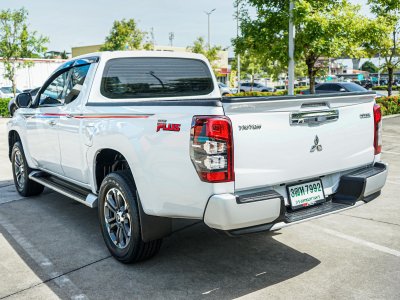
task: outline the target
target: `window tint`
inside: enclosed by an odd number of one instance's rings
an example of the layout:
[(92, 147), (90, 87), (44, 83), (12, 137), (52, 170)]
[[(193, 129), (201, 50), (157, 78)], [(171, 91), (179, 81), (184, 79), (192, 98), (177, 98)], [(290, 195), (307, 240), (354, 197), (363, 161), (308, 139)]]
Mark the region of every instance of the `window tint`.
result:
[(357, 92), (366, 91), (368, 90), (363, 87), (357, 84), (353, 83), (348, 83), (346, 84), (346, 83), (342, 85), (349, 91), (352, 92)]
[(89, 69), (90, 65), (85, 65), (83, 66), (75, 67), (67, 70), (55, 78), (40, 95), (39, 100), (39, 106), (47, 106), (68, 104), (77, 98), (80, 92), (84, 82)]
[(316, 90), (329, 90), (329, 86), (331, 85), (328, 84), (322, 84), (318, 86), (317, 85)]
[(331, 88), (329, 89), (332, 91), (340, 91), (343, 87), (341, 85), (335, 84), (330, 84)]
[(90, 65), (83, 65), (85, 66), (76, 67), (72, 68), (69, 75), (69, 79), (65, 93), (65, 103), (67, 104), (73, 101), (78, 97), (83, 85), (87, 75)]
[(65, 71), (56, 77), (47, 87), (40, 95), (39, 100), (39, 106), (41, 106), (62, 105), (63, 103), (64, 97), (63, 92), (67, 82), (68, 76), (69, 71)]
[(110, 60), (106, 65), (102, 80), (101, 89), (101, 93), (106, 97), (114, 99), (139, 98), (162, 97), (187, 96), (205, 95), (213, 91), (213, 81), (207, 65), (201, 61), (192, 59), (168, 58), (120, 58)]

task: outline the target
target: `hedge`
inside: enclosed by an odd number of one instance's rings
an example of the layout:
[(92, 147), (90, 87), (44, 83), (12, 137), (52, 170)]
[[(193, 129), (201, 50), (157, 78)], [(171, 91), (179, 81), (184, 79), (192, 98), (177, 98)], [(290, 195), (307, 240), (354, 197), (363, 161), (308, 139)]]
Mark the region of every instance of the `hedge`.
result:
[[(280, 96), (287, 95), (287, 90), (281, 90), (283, 91), (269, 92), (263, 92), (255, 91), (241, 92), (234, 94), (229, 94), (225, 96), (229, 97), (252, 97), (265, 96), (263, 97), (270, 96)], [(302, 91), (306, 90), (308, 88), (296, 88), (295, 90), (295, 94), (299, 94)]]
[(10, 100), (9, 98), (0, 98), (0, 116), (3, 117), (9, 117), (10, 115), (9, 111), (8, 110), (8, 104)]
[[(374, 86), (373, 85), (372, 90), (383, 90), (381, 91), (385, 90), (386, 91), (388, 87), (386, 86)], [(400, 86), (392, 86), (392, 90), (394, 91), (398, 90), (396, 91), (400, 91)]]
[(377, 105), (378, 103), (381, 107), (382, 113), (385, 117), (385, 115), (400, 114), (400, 96), (384, 96), (376, 99)]

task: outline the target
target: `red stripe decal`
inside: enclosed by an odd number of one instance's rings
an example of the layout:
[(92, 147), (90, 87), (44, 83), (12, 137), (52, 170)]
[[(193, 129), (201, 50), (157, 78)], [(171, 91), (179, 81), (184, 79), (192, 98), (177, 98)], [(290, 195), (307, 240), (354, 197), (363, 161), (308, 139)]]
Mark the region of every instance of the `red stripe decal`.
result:
[(74, 118), (81, 119), (110, 119), (114, 118), (119, 119), (134, 119), (143, 118), (147, 118), (150, 116), (142, 115), (134, 115), (128, 116), (110, 115), (100, 115), (98, 116), (74, 116)]
[(115, 118), (116, 119), (132, 119), (147, 118), (150, 116), (148, 115), (85, 115), (72, 115), (68, 114), (50, 113), (45, 113), (41, 116), (48, 117), (70, 117), (78, 119), (111, 119)]
[(68, 116), (68, 114), (64, 114), (52, 113), (45, 113), (41, 115), (46, 116), (52, 116), (57, 117)]

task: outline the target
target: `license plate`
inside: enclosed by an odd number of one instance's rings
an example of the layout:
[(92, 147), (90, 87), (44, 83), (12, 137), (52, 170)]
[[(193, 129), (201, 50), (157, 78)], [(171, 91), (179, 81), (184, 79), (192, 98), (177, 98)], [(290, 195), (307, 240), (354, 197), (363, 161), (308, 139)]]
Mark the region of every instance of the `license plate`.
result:
[(293, 185), (287, 187), (288, 193), (289, 198), (292, 209), (298, 209), (298, 208), (311, 206), (325, 201), (325, 197), (321, 180), (317, 180), (309, 182)]

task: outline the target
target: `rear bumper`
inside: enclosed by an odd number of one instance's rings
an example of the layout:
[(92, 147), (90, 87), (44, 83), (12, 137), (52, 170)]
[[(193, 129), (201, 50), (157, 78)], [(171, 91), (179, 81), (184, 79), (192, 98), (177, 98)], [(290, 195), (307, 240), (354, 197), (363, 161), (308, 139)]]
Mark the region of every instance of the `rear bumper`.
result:
[(385, 184), (388, 170), (387, 165), (382, 163), (375, 163), (374, 165), (356, 171), (341, 177), (338, 189), (335, 194), (331, 195), (325, 203), (297, 211), (291, 211), (290, 207), (286, 207), (282, 195), (273, 190), (243, 195), (223, 194), (212, 196), (209, 200), (204, 215), (204, 222), (210, 227), (215, 229), (222, 230), (234, 235), (271, 230), (276, 230), (284, 227), (345, 210), (359, 206), (376, 198)]

